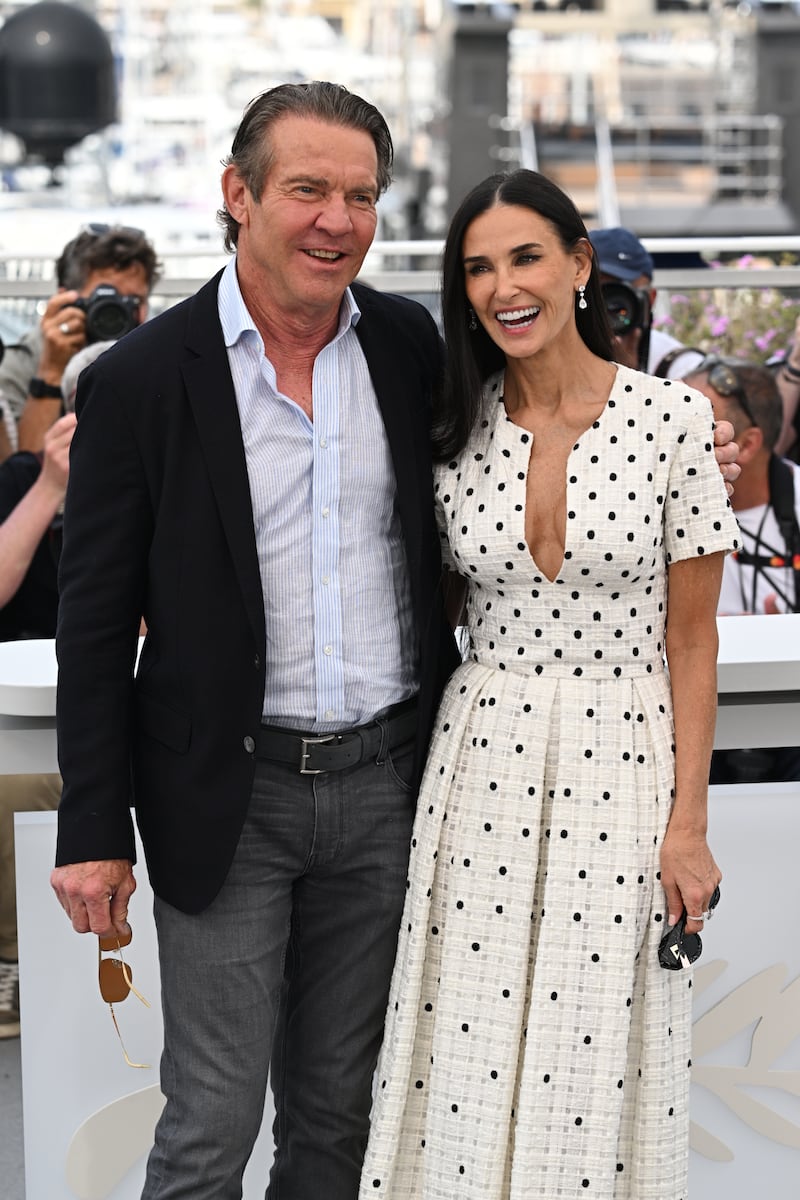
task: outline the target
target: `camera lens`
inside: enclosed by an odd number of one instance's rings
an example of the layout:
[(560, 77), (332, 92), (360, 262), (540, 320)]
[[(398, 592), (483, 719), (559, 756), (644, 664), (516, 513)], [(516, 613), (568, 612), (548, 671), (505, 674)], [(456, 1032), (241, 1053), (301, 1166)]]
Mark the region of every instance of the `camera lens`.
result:
[(92, 307), (90, 318), (91, 333), (93, 341), (115, 340), (129, 331), (133, 326), (130, 311), (116, 300), (110, 300), (97, 303)]
[(636, 290), (623, 283), (604, 283), (601, 288), (613, 333), (620, 336), (642, 325), (642, 304)]
[(77, 300), (76, 306), (82, 307), (86, 314), (86, 337), (87, 343), (116, 340), (133, 329), (138, 323), (139, 297), (120, 293), (111, 284), (99, 284), (86, 300)]

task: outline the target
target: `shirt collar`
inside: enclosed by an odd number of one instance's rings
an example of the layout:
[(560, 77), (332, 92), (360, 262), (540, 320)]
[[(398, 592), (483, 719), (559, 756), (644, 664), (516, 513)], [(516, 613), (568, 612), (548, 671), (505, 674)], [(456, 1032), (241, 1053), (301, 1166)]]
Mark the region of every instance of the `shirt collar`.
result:
[[(233, 347), (246, 332), (251, 331), (260, 336), (242, 296), (236, 270), (236, 259), (234, 255), (226, 264), (220, 281), (218, 293), (218, 304), (224, 341), (227, 348)], [(346, 331), (357, 324), (361, 317), (361, 311), (349, 286), (345, 292), (340, 308), (338, 329), (335, 340), (342, 336)]]

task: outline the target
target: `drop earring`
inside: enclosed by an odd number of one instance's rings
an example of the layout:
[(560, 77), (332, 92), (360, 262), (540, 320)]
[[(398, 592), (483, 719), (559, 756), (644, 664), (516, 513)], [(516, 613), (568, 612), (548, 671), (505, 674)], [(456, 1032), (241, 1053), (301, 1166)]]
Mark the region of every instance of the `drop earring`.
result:
[(581, 284), (578, 288), (579, 299), (578, 300), (578, 308), (583, 311), (588, 310), (588, 303), (585, 296), (586, 284)]
[(468, 309), (469, 314), (468, 325), (469, 330), (472, 332), (477, 331), (478, 325), (476, 314), (471, 305)]

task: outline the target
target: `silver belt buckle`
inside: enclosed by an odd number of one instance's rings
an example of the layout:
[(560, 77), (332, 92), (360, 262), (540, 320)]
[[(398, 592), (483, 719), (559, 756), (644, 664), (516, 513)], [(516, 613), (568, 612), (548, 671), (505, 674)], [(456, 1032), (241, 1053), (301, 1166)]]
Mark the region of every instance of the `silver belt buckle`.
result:
[(331, 734), (314, 737), (301, 737), (301, 744), (299, 773), (307, 775), (325, 773), (323, 769), (315, 769), (307, 767), (306, 764), (310, 756), (310, 747), (321, 744), (326, 744), (335, 740), (337, 734)]

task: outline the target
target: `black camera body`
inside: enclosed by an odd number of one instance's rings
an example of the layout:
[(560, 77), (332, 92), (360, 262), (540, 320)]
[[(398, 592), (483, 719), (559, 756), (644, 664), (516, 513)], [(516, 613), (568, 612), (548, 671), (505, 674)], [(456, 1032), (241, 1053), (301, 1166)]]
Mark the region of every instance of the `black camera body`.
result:
[(601, 290), (613, 334), (618, 337), (623, 337), (635, 330), (642, 330), (639, 342), (639, 369), (646, 370), (648, 360), (652, 311), (649, 293), (646, 289), (635, 288), (623, 281), (614, 281), (602, 282)]
[(129, 332), (139, 324), (140, 297), (133, 295), (123, 295), (111, 284), (99, 284), (87, 298), (79, 297), (73, 305), (85, 312), (85, 331), (87, 344), (103, 341), (115, 340)]

